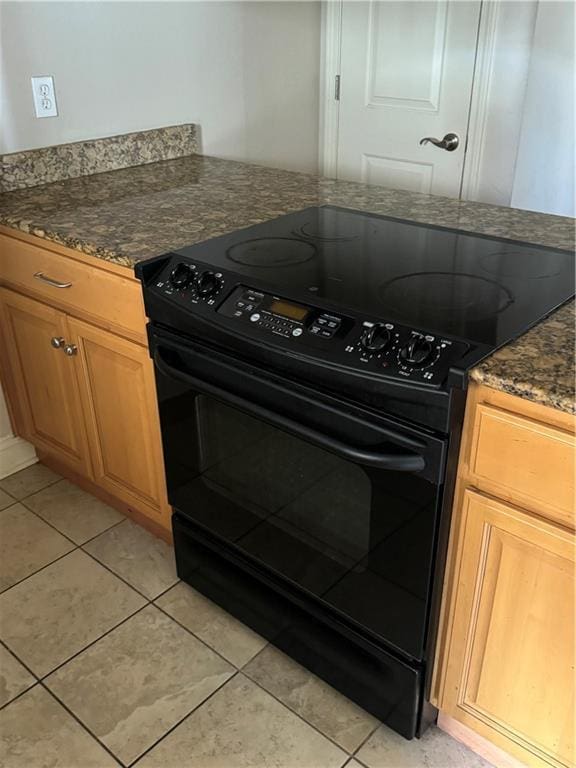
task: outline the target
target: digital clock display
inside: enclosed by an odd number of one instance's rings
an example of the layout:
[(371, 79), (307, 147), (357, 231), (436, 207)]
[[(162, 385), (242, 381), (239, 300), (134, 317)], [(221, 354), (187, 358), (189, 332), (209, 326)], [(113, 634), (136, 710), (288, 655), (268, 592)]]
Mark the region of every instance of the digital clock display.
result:
[(309, 312), (307, 308), (280, 300), (274, 300), (269, 307), (269, 311), (278, 315), (301, 322), (305, 319)]

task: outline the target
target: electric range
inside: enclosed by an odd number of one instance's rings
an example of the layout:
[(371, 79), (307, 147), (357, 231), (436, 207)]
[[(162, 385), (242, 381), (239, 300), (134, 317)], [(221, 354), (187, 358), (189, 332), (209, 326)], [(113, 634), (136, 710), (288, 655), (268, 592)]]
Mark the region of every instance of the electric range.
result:
[(176, 557), (179, 576), (405, 736), (419, 735), (435, 716), (428, 692), (468, 370), (574, 295), (574, 255), (568, 252), (333, 207), (310, 208), (169, 253), (136, 266), (143, 285), (150, 351), (154, 361), (169, 502), (172, 506)]

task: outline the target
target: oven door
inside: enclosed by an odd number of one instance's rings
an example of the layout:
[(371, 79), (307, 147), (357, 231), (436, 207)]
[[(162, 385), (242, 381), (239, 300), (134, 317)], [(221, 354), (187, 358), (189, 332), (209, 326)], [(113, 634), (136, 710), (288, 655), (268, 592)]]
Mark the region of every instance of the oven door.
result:
[(442, 486), (445, 440), (419, 432), (264, 371), (226, 354), (152, 331), (149, 339), (155, 367), (169, 500), (173, 508), (229, 552), (234, 552), (256, 569), (306, 597), (334, 617), (411, 660), (423, 658)]

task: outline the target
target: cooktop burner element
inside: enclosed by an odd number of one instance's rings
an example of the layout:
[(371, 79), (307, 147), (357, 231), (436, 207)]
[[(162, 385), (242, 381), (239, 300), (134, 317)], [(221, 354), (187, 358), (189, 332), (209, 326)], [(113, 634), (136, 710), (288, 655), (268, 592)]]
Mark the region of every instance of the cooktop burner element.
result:
[(565, 263), (565, 257), (563, 253), (548, 252), (543, 258), (543, 253), (518, 250), (505, 252), (499, 251), (483, 256), (480, 262), (483, 270), (499, 277), (518, 277), (524, 279), (536, 279), (553, 277), (561, 272)]
[(433, 324), (441, 317), (444, 327), (457, 326), (461, 313), (467, 313), (478, 319), (498, 314), (507, 308), (514, 300), (510, 292), (497, 282), (475, 275), (438, 272), (421, 272), (396, 277), (381, 287), (380, 292), (384, 313), (405, 314), (408, 308), (417, 315), (420, 323)]
[(273, 268), (291, 266), (301, 264), (312, 259), (316, 256), (316, 249), (313, 244), (293, 238), (258, 238), (236, 244), (227, 249), (226, 254), (231, 261), (241, 265), (259, 268)]
[(312, 221), (304, 224), (297, 230), (293, 232), (294, 236), (308, 239), (309, 240), (319, 241), (323, 243), (349, 242), (359, 238), (361, 235), (346, 235), (336, 236), (338, 235), (327, 236), (323, 227), (318, 225), (319, 221)]

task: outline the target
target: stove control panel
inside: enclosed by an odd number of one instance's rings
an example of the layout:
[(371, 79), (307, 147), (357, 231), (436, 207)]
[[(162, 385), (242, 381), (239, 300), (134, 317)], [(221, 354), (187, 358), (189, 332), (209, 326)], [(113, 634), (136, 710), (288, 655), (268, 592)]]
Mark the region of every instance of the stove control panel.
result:
[(264, 330), (276, 335), (294, 339), (310, 337), (324, 340), (331, 339), (350, 323), (337, 315), (319, 310), (244, 286), (238, 286), (217, 310), (219, 314), (249, 323), (254, 328)]
[(219, 316), (223, 324), (235, 328), (253, 339), (277, 343), (280, 349), (299, 351), (304, 355), (330, 363), (374, 375), (406, 380), (432, 387), (441, 387), (451, 366), (457, 363), (469, 349), (469, 344), (402, 325), (357, 317), (309, 305), (238, 283), (236, 274), (214, 270), (202, 265), (173, 258), (156, 279), (153, 288), (169, 300), (216, 323)]
[(466, 344), (390, 323), (381, 323), (364, 321), (360, 332), (345, 348), (346, 353), (370, 370), (379, 369), (403, 378), (421, 381), (432, 384), (437, 383), (443, 379), (451, 363), (464, 354), (468, 348)]
[(194, 303), (205, 302), (209, 305), (213, 305), (216, 299), (224, 287), (225, 281), (223, 274), (207, 269), (201, 269), (191, 262), (178, 262), (169, 269), (168, 273), (159, 280), (156, 285), (166, 295), (184, 298)]

